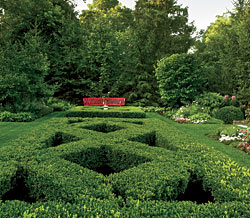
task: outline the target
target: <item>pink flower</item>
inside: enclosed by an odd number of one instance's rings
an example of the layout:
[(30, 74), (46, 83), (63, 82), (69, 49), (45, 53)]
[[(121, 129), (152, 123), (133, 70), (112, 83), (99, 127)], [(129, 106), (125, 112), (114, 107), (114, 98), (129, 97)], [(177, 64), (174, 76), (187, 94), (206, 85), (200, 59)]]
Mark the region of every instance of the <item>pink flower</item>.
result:
[(226, 102), (229, 97), (229, 95), (225, 95), (224, 98), (224, 99)]
[(242, 105), (243, 108), (246, 108), (246, 105)]
[(236, 96), (232, 96), (231, 98), (232, 100), (236, 100)]

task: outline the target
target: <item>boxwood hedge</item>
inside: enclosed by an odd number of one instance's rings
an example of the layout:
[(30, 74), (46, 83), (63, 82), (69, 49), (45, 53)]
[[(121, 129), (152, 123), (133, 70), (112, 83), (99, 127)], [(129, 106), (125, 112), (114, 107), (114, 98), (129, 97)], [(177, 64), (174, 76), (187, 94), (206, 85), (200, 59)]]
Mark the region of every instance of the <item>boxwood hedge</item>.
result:
[(67, 112), (66, 115), (68, 117), (108, 117), (127, 118), (144, 118), (147, 116), (146, 115), (140, 108), (134, 107), (109, 107), (109, 109), (108, 110), (104, 110), (103, 107), (85, 107), (81, 106), (83, 107), (76, 107)]
[[(149, 118), (83, 117), (80, 113), (79, 117), (54, 118), (31, 132), (1, 148), (0, 155), (0, 217), (75, 217), (215, 217), (250, 217), (249, 205), (250, 201), (250, 171), (234, 162), (228, 157), (205, 145), (199, 143), (183, 132), (162, 121)], [(124, 110), (119, 113), (130, 113)]]

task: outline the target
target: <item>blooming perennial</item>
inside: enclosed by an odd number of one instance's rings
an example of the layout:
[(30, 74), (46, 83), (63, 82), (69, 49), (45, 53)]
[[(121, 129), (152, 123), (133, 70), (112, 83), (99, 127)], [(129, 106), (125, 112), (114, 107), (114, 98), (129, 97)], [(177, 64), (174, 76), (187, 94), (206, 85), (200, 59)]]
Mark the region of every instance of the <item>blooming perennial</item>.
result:
[(219, 139), (220, 142), (240, 141), (241, 141), (238, 146), (238, 149), (247, 153), (248, 154), (250, 154), (250, 129), (238, 129), (236, 136), (235, 134), (231, 136), (230, 135), (222, 134), (221, 133), (221, 137)]
[(242, 129), (238, 130), (239, 132), (239, 134), (242, 138), (243, 143), (242, 141), (238, 146), (239, 149), (247, 153), (248, 154), (250, 154), (250, 129)]
[(225, 95), (224, 98), (225, 101), (227, 101), (229, 97), (229, 95)]
[(206, 120), (194, 120), (187, 118), (180, 116), (182, 117), (175, 117), (174, 120), (175, 121), (179, 123), (187, 123), (200, 124), (205, 123), (208, 121)]
[(220, 142), (229, 141), (233, 141), (240, 140), (241, 141), (242, 140), (241, 136), (237, 135), (239, 136), (236, 136), (232, 135), (234, 136), (222, 135), (221, 136), (219, 139)]
[(174, 121), (178, 122), (179, 123), (187, 123), (191, 120), (190, 119), (182, 117), (177, 117), (173, 119), (175, 120)]

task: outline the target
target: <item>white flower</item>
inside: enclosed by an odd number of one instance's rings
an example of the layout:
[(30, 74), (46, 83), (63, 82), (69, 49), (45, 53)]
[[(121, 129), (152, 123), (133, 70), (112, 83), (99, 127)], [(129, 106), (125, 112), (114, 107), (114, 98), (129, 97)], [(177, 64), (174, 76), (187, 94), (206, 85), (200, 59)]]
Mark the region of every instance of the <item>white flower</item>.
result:
[(241, 140), (241, 137), (234, 136), (222, 135), (221, 134), (221, 138), (218, 140), (222, 142), (223, 141), (230, 141)]

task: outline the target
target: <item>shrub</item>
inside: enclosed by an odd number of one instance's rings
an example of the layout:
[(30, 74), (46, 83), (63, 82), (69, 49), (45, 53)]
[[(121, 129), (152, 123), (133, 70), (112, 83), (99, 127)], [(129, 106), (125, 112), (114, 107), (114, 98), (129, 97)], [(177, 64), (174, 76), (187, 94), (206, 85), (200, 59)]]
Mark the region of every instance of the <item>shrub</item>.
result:
[(176, 110), (169, 107), (168, 108), (160, 107), (156, 107), (150, 106), (152, 107), (142, 107), (141, 109), (145, 112), (153, 112), (158, 113), (165, 116), (166, 117), (172, 119), (176, 112)]
[(220, 108), (224, 106), (225, 102), (223, 98), (220, 94), (216, 93), (208, 92), (206, 92), (202, 94), (197, 98), (195, 99), (195, 103), (201, 107), (204, 108), (204, 112), (205, 111), (211, 115), (212, 110), (214, 110), (216, 108)]
[(52, 112), (52, 108), (50, 107), (49, 107), (43, 103), (37, 102), (35, 101), (26, 106), (25, 111), (25, 112), (29, 112), (34, 114), (38, 117), (41, 117), (49, 114)]
[(12, 113), (7, 111), (3, 111), (5, 112), (0, 112), (0, 121), (7, 122), (26, 122), (33, 121), (35, 119), (35, 115), (29, 112)]
[(248, 154), (250, 154), (250, 129), (239, 129), (239, 131), (238, 131), (242, 138), (243, 142), (241, 142), (238, 146), (239, 149), (247, 153)]
[(175, 54), (169, 57), (164, 58), (159, 61), (155, 70), (161, 96), (164, 101), (168, 107), (177, 108), (183, 105), (190, 103), (203, 91), (205, 82), (204, 77), (202, 77), (202, 70), (199, 66), (197, 61), (194, 56), (195, 55), (189, 54)]
[(247, 142), (241, 142), (238, 146), (238, 148), (242, 151), (247, 152), (245, 153), (250, 154), (250, 144)]
[(240, 108), (239, 108), (232, 106), (227, 106), (225, 107), (224, 107), (218, 110), (216, 114), (216, 118), (222, 120), (227, 124), (232, 124), (234, 120), (242, 120), (244, 119), (244, 115)]
[(211, 118), (212, 117), (208, 114), (206, 113), (198, 113), (196, 114), (195, 114), (191, 116), (189, 116), (189, 119), (192, 121), (202, 121), (206, 122), (207, 120)]
[(54, 111), (64, 111), (68, 110), (73, 107), (69, 102), (59, 99), (54, 98), (50, 98), (48, 102), (48, 104), (53, 110)]
[(218, 136), (218, 140), (223, 143), (228, 145), (232, 145), (236, 144), (237, 145), (236, 141), (242, 141), (242, 138), (238, 131), (238, 127), (237, 129), (236, 127), (231, 125), (226, 127), (224, 126), (218, 129), (216, 135)]
[(240, 106), (240, 102), (238, 100), (236, 96), (233, 96), (225, 95), (223, 99), (224, 99), (225, 105), (226, 106), (232, 106), (239, 107)]
[(173, 116), (174, 120), (180, 123), (185, 123), (189, 122), (194, 123), (204, 123), (209, 119), (212, 117), (207, 113), (203, 112), (204, 110), (199, 105), (195, 104), (191, 104), (189, 107), (189, 105), (185, 107), (184, 106), (179, 109)]
[(193, 104), (191, 105), (183, 106), (177, 110), (177, 111), (174, 116), (175, 117), (181, 117), (188, 118), (193, 115), (197, 114), (198, 112), (202, 112), (202, 108), (200, 106)]
[(217, 130), (217, 135), (220, 136), (224, 135), (231, 136), (238, 136), (239, 134), (238, 129), (240, 129), (234, 126), (230, 126), (224, 127), (224, 126), (220, 128)]

